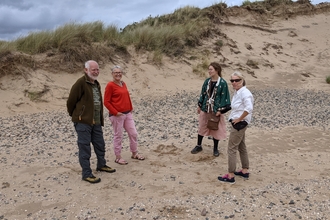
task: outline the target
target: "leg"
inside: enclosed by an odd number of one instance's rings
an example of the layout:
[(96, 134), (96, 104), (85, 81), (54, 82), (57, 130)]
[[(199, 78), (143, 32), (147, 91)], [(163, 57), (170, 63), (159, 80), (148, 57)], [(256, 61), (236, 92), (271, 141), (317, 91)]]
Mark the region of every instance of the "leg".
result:
[(138, 135), (132, 113), (128, 113), (124, 122), (124, 128), (126, 131), (128, 135), (130, 144), (130, 150), (132, 153), (131, 159), (143, 160), (145, 159), (142, 155), (138, 154), (138, 138), (137, 140)]
[(113, 139), (114, 151), (116, 158), (121, 158), (122, 141), (123, 135), (123, 130), (124, 116), (112, 116), (111, 115), (110, 120), (112, 124), (114, 135)]
[(228, 142), (228, 169), (229, 175), (230, 177), (234, 176), (234, 172), (236, 171), (236, 153), (241, 142), (243, 138), (245, 133), (243, 132), (245, 131), (244, 129), (239, 131), (233, 128), (231, 128), (230, 134)]
[(201, 152), (203, 149), (201, 145), (202, 145), (202, 141), (205, 134), (209, 131), (206, 125), (207, 121), (206, 114), (205, 114), (202, 112), (200, 112), (199, 117), (198, 134), (197, 145), (191, 151), (192, 154), (195, 154)]
[(214, 146), (213, 155), (217, 157), (219, 156), (219, 152), (218, 147), (219, 140), (218, 140), (214, 138), (213, 139)]
[(226, 122), (224, 115), (220, 115), (220, 121), (218, 125), (218, 130), (210, 130), (209, 133), (212, 137), (218, 140), (222, 140), (226, 139), (227, 135)]
[(242, 140), (239, 145), (238, 148), (238, 150), (239, 152), (242, 165), (243, 173), (247, 173), (249, 168), (249, 162), (247, 150), (245, 143), (245, 132), (247, 128), (246, 126), (245, 128), (240, 131), (244, 132), (244, 134), (242, 138)]
[(238, 147), (241, 141), (244, 136), (244, 132), (241, 131), (243, 130), (237, 131), (236, 129), (232, 128), (231, 129), (230, 134), (228, 142), (228, 173), (223, 176), (219, 176), (218, 179), (219, 181), (228, 183), (233, 184), (235, 183), (235, 173), (234, 175), (236, 168), (236, 153), (238, 149)]
[(134, 120), (133, 119), (132, 113), (129, 113), (125, 115), (126, 117), (124, 121), (124, 122), (123, 126), (127, 133), (129, 138), (130, 146), (130, 151), (133, 153), (137, 153), (138, 139), (137, 141), (138, 134), (136, 129)]
[(77, 133), (78, 138), (77, 142), (79, 150), (79, 162), (82, 168), (82, 178), (86, 178), (92, 176), (92, 171), (90, 167), (91, 147), (90, 148), (91, 136), (91, 131), (92, 129), (90, 125), (79, 123), (74, 123), (75, 129)]
[(204, 136), (203, 136), (199, 134), (198, 135), (197, 145), (200, 146), (202, 145), (202, 141)]
[(105, 144), (103, 135), (102, 126), (100, 125), (94, 125), (92, 129), (91, 137), (92, 137), (91, 141), (93, 145), (95, 154), (96, 154), (97, 158), (97, 168), (101, 168), (105, 166), (106, 165), (105, 154)]
[(192, 155), (193, 154), (195, 154), (203, 150), (202, 145), (201, 147), (202, 141), (204, 136), (203, 136), (199, 134), (198, 135), (197, 145), (191, 150)]

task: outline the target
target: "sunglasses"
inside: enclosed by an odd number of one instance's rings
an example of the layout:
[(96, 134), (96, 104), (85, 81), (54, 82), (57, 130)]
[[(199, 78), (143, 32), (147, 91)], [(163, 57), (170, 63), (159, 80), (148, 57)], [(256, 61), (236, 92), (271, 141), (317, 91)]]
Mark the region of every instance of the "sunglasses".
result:
[(238, 82), (242, 80), (240, 79), (231, 79), (230, 81), (231, 83), (236, 82)]

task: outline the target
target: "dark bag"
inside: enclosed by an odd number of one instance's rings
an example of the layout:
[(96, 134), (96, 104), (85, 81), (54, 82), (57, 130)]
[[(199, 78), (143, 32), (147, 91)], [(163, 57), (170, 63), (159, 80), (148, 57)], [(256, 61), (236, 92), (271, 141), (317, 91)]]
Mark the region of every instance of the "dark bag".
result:
[(227, 112), (231, 110), (231, 105), (229, 104), (225, 106), (220, 108), (220, 110), (221, 114), (225, 114)]
[(218, 125), (220, 121), (220, 116), (216, 116), (216, 114), (212, 112), (208, 112), (210, 113), (207, 113), (207, 128), (211, 130), (218, 130)]
[[(246, 121), (241, 121), (235, 124), (232, 123), (233, 128), (237, 130), (238, 131), (245, 128), (248, 124)], [(230, 123), (232, 120), (233, 119), (230, 119)]]

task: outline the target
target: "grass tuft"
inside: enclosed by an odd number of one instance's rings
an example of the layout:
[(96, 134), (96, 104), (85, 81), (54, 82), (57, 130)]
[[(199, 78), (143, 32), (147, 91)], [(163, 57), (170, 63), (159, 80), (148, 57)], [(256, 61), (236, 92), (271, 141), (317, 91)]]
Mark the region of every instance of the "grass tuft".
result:
[(24, 90), (25, 95), (28, 97), (29, 97), (30, 100), (34, 102), (49, 102), (46, 100), (41, 99), (43, 95), (44, 95), (50, 90), (48, 86), (44, 85), (44, 88), (40, 91), (30, 91), (26, 89), (27, 90)]
[[(199, 46), (204, 39), (221, 35), (220, 29), (216, 25), (221, 23), (228, 16), (227, 11), (227, 4), (222, 1), (204, 9), (196, 7), (188, 6), (177, 9), (172, 13), (154, 17), (150, 16), (142, 21), (133, 23), (120, 30), (114, 25), (105, 26), (103, 22), (99, 21), (87, 23), (68, 23), (53, 30), (47, 30), (31, 33), (28, 35), (9, 42), (4, 41), (0, 41), (0, 55), (1, 61), (10, 61), (9, 65), (6, 63), (0, 66), (0, 78), (3, 74), (14, 73), (19, 65), (27, 64), (35, 69), (40, 68), (47, 68), (47, 70), (74, 72), (80, 70), (86, 60), (93, 59), (101, 63), (109, 61), (116, 62), (117, 57), (122, 57), (126, 60), (131, 59), (127, 48), (135, 48), (137, 51), (142, 50), (150, 51), (153, 56), (151, 61), (161, 65), (163, 54), (172, 57), (179, 57), (186, 53), (189, 49)], [(277, 6), (284, 6), (295, 4), (290, 0), (268, 0), (251, 2), (247, 0), (242, 3), (249, 9), (262, 12), (266, 10), (276, 10)], [(221, 40), (217, 40), (214, 46), (216, 51), (220, 53), (221, 48), (224, 44)], [(296, 4), (301, 4), (311, 2), (308, 0), (298, 0)], [(249, 63), (255, 67), (258, 66)]]
[(326, 83), (329, 84), (330, 84), (330, 75), (326, 77)]

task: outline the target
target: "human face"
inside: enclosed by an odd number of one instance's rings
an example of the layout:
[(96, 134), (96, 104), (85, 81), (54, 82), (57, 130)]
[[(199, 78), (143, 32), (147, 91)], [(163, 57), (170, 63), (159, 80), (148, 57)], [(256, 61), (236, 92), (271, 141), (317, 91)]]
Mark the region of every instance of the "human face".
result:
[(230, 80), (230, 81), (232, 85), (235, 90), (239, 90), (243, 85), (243, 80), (241, 79), (237, 76), (232, 76)]
[(114, 68), (116, 69), (113, 69), (112, 76), (113, 74), (113, 79), (116, 81), (120, 81), (122, 77), (122, 70), (118, 68)]
[(92, 81), (93, 81), (97, 80), (99, 73), (99, 67), (97, 63), (95, 62), (90, 62), (88, 70), (86, 67), (85, 70), (85, 71), (88, 76), (91, 80)]
[(214, 67), (210, 65), (208, 69), (209, 75), (211, 78), (214, 78), (218, 76), (218, 72), (214, 69)]

